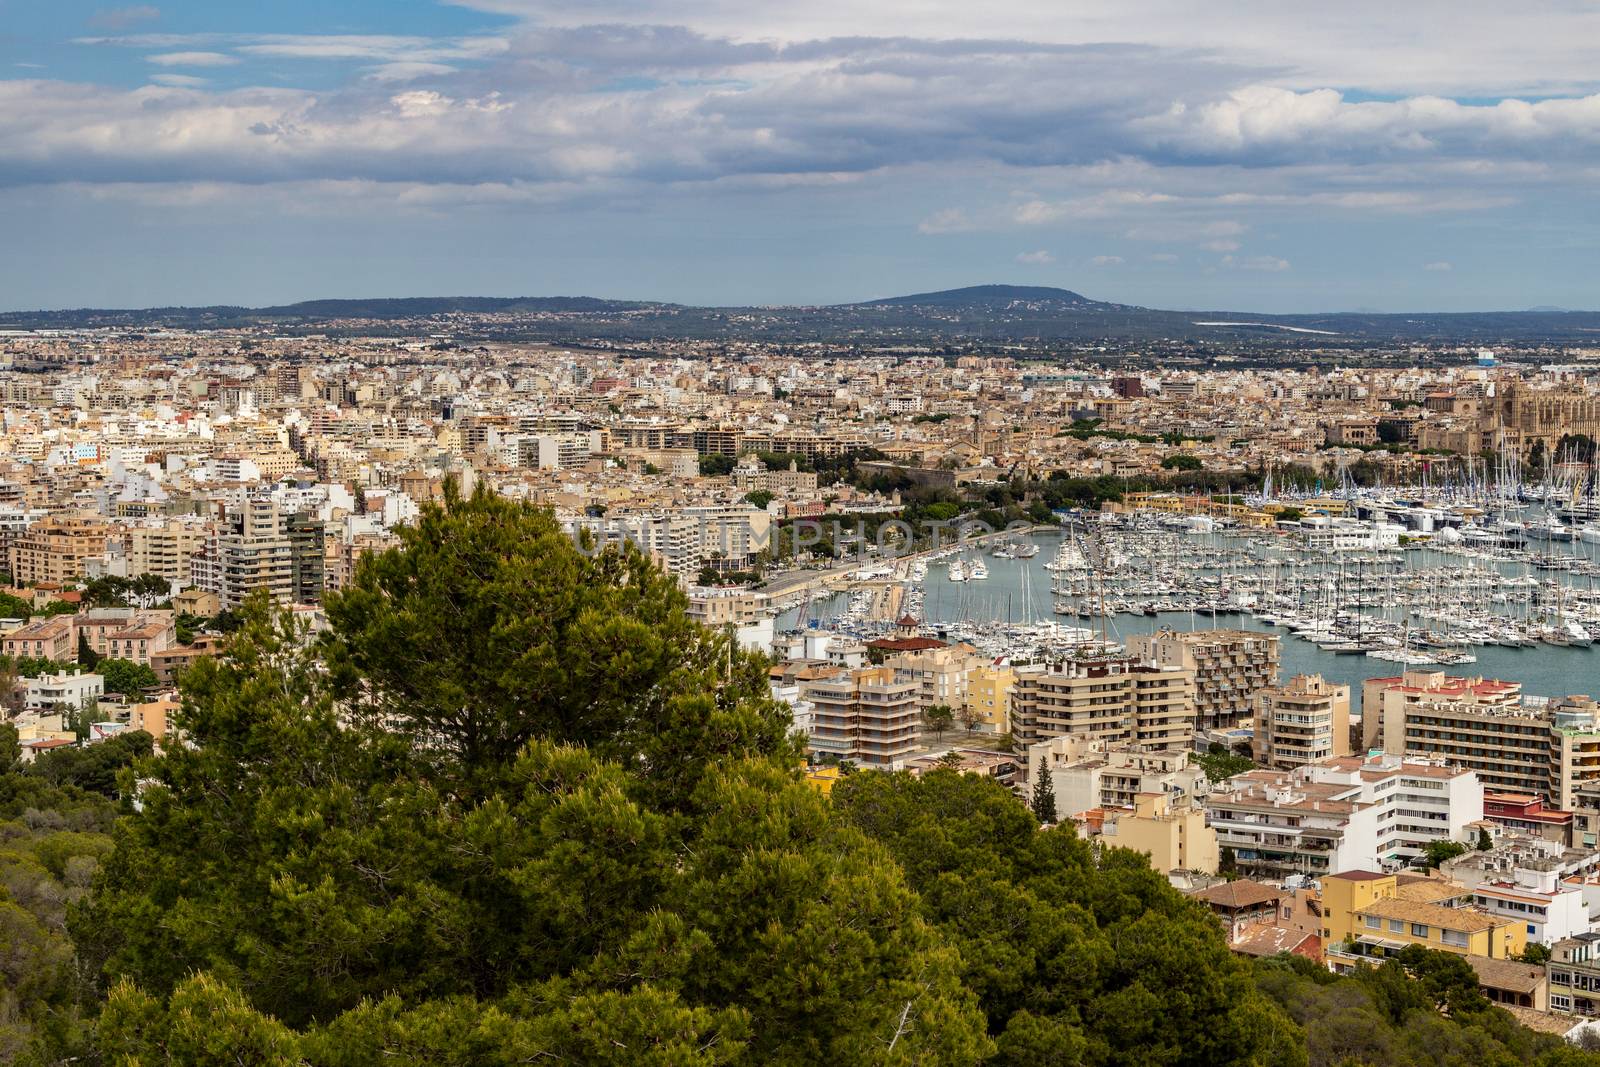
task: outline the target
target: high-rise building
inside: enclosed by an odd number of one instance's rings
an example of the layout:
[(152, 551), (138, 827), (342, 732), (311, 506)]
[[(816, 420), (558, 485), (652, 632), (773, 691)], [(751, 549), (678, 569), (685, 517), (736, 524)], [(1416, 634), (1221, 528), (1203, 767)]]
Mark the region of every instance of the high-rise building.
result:
[(191, 560), (191, 583), (199, 589), (217, 594), (226, 609), (235, 608), (256, 590), (263, 589), (278, 603), (316, 603), (322, 595), (324, 563), (322, 524), (302, 513), (285, 514), (268, 498), (257, 496), (246, 499), (242, 506), (229, 512), (226, 520), (208, 540), (205, 549)]
[(916, 752), (919, 716), (918, 703), (919, 686), (915, 681), (897, 680), (893, 668), (877, 667), (840, 671), (828, 677), (814, 679), (801, 686), (801, 698), (812, 705), (812, 728), (809, 746), (813, 752), (835, 756), (867, 767), (890, 769)]
[(1017, 753), (1023, 756), (1037, 743), (1060, 735), (1153, 747), (1187, 749), (1192, 746), (1195, 692), (1194, 671), (1176, 667), (1151, 666), (1134, 659), (1093, 659), (1018, 667), (1011, 698), (1012, 732)]
[(190, 582), (190, 560), (204, 548), (209, 534), (205, 524), (192, 518), (172, 518), (155, 524), (130, 526), (126, 533), (128, 577), (155, 575), (181, 585)]
[(1489, 789), (1534, 794), (1560, 810), (1573, 807), (1583, 784), (1600, 781), (1600, 707), (1592, 697), (1570, 696), (1556, 701), (1528, 697), (1514, 704), (1432, 700), (1405, 702), (1386, 724), (1386, 749), (1403, 746), (1404, 754), (1433, 757), (1475, 771)]
[(1150, 634), (1134, 635), (1127, 642), (1129, 654), (1156, 666), (1181, 668), (1193, 672), (1195, 679), (1195, 731), (1231, 730), (1243, 724), (1252, 714), (1252, 698), (1257, 691), (1277, 684), (1279, 657), (1279, 636), (1252, 631), (1224, 629), (1185, 632), (1165, 628)]
[(1350, 754), (1350, 690), (1348, 686), (1329, 682), (1320, 675), (1297, 675), (1285, 685), (1259, 690), (1253, 698), (1255, 713), (1254, 755), (1256, 762), (1264, 766), (1286, 769)]

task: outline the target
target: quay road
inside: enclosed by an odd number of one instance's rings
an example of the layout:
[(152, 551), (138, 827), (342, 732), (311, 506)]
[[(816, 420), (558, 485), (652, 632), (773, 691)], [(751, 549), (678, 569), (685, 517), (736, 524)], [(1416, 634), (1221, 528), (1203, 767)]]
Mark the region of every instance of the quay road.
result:
[(803, 569), (772, 576), (760, 591), (767, 593), (776, 607), (778, 600), (808, 591), (814, 592), (820, 589), (838, 591), (849, 585), (849, 576), (862, 570), (894, 565), (897, 569), (919, 558), (935, 555), (958, 547), (974, 545), (997, 537), (1026, 536), (1042, 529), (1060, 529), (1056, 527), (1029, 526), (991, 532), (948, 543), (938, 547), (904, 555), (884, 554), (873, 545), (864, 556), (858, 556), (851, 563), (819, 569)]

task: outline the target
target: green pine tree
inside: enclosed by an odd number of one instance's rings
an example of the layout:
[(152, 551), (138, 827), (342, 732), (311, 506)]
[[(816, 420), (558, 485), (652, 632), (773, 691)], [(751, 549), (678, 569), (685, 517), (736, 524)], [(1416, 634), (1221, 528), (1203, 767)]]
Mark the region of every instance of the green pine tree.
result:
[(1041, 765), (1037, 773), (1030, 805), (1035, 816), (1041, 824), (1055, 823), (1058, 818), (1056, 800), (1053, 787), (1053, 776), (1045, 766)]

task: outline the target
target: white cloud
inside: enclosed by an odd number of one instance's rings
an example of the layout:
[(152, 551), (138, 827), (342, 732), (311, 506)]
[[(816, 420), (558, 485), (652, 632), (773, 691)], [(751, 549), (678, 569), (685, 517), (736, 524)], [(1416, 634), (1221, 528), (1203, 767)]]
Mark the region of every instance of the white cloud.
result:
[(105, 9), (95, 12), (87, 22), (91, 28), (109, 31), (121, 31), (141, 22), (152, 21), (160, 18), (161, 13), (158, 8), (148, 5), (136, 5), (121, 8)]
[(169, 87), (186, 88), (201, 88), (209, 84), (208, 79), (199, 77), (169, 73), (151, 75), (150, 81), (156, 84)]
[(1219, 262), (1221, 266), (1251, 271), (1282, 272), (1291, 269), (1289, 260), (1269, 255), (1261, 255), (1239, 258), (1230, 254), (1223, 256)]
[(1121, 265), (1124, 261), (1122, 257), (1114, 255), (1099, 255), (1094, 257), (1090, 261), (1091, 265), (1097, 267)]
[(1054, 263), (1054, 256), (1046, 250), (1020, 252), (1015, 258), (1017, 263), (1027, 265), (1048, 265)]
[(396, 62), (382, 64), (371, 69), (365, 76), (367, 80), (378, 82), (405, 82), (427, 77), (439, 77), (457, 72), (458, 68), (445, 64), (422, 62)]
[(217, 67), (234, 65), (239, 62), (238, 58), (222, 53), (210, 51), (179, 51), (145, 56), (147, 61), (158, 66), (169, 67), (179, 66), (194, 67)]
[(921, 234), (935, 235), (970, 231), (975, 228), (974, 225), (963, 210), (958, 208), (949, 208), (938, 211), (919, 222), (917, 228)]
[(1436, 96), (1419, 96), (1390, 101), (1350, 101), (1333, 88), (1298, 91), (1258, 84), (1234, 90), (1222, 97), (1193, 104), (1179, 99), (1163, 113), (1139, 119), (1132, 124), (1154, 149), (1186, 156), (1256, 160), (1300, 157), (1423, 158), (1469, 155), (1484, 151), (1515, 156), (1545, 152), (1576, 137), (1593, 145), (1600, 140), (1600, 95), (1532, 101), (1507, 99), (1491, 104), (1467, 104)]
[(1448, 272), (1453, 270), (1453, 263), (1446, 261), (1434, 261), (1426, 264), (1424, 270), (1431, 272)]
[(450, 60), (482, 60), (505, 54), (510, 44), (504, 37), (492, 36), (451, 38), (447, 39), (391, 35), (307, 35), (281, 34), (258, 36), (238, 46), (238, 52), (250, 55), (278, 58), (330, 60), (362, 60), (378, 62), (436, 62)]

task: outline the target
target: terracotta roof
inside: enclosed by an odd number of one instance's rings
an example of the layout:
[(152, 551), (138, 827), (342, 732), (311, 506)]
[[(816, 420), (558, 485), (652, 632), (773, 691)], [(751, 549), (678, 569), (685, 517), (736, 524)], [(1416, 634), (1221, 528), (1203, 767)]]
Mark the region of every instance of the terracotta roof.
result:
[(1217, 884), (1190, 894), (1192, 898), (1220, 907), (1233, 908), (1247, 907), (1281, 899), (1284, 892), (1276, 887), (1249, 880), (1238, 880)]
[(1478, 974), (1481, 985), (1494, 989), (1529, 994), (1534, 993), (1546, 980), (1545, 967), (1530, 965), (1513, 961), (1474, 956), (1466, 956), (1467, 960)]
[(911, 637), (909, 638), (897, 638), (879, 639), (867, 642), (867, 647), (884, 651), (919, 651), (945, 647), (947, 643), (933, 638), (921, 637)]
[[(1234, 951), (1252, 956), (1267, 957), (1296, 952), (1305, 947), (1306, 951), (1302, 953), (1315, 957), (1320, 955), (1320, 938), (1313, 934), (1287, 927), (1263, 924), (1249, 926), (1230, 946)], [(1314, 942), (1310, 947), (1306, 942)]]

